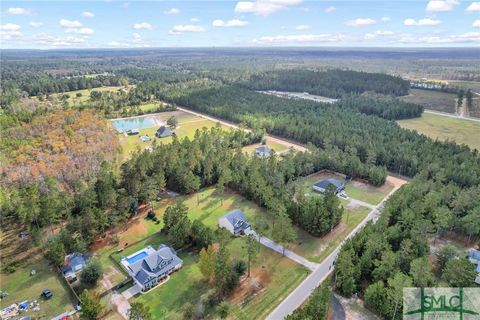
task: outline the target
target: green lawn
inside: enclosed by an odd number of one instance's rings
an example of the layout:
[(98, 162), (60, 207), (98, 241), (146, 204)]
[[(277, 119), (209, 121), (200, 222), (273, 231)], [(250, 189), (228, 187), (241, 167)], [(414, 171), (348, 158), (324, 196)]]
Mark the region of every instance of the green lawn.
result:
[[(218, 124), (214, 122), (182, 111), (174, 111), (172, 112), (165, 112), (153, 115), (147, 115), (147, 117), (154, 117), (164, 123), (172, 116), (176, 117), (178, 121), (178, 126), (174, 131), (179, 140), (185, 137), (193, 138), (197, 129), (210, 128)], [(155, 134), (158, 128), (156, 125), (155, 127), (149, 128), (141, 129), (139, 135), (127, 136), (123, 134), (119, 134), (119, 138), (122, 149), (122, 155), (124, 159), (128, 158), (131, 152), (137, 150), (137, 148), (144, 149), (152, 145), (153, 141), (157, 143), (169, 143), (172, 141), (173, 137), (161, 138), (156, 138)], [(148, 135), (152, 141), (142, 142), (139, 137), (143, 135)], [(223, 128), (228, 129), (228, 126)]]
[(464, 119), (458, 119), (434, 114), (424, 113), (421, 118), (418, 118), (398, 121), (399, 125), (404, 128), (417, 131), (434, 139), (455, 141), (460, 144), (465, 144), (480, 151), (480, 122)]
[[(262, 247), (256, 262), (252, 264), (252, 275), (250, 279), (243, 280), (241, 286), (227, 299), (233, 307), (232, 314), (235, 319), (257, 319), (263, 317), (270, 311), (300, 282), (308, 275), (309, 271), (297, 264), (266, 248)], [(147, 293), (139, 295), (132, 299), (148, 304), (151, 308), (151, 312), (155, 319), (176, 319), (185, 304), (195, 305), (203, 298), (214, 292), (214, 288), (204, 280), (198, 267), (198, 256), (190, 252), (182, 252), (178, 255), (183, 261), (183, 268), (173, 274), (167, 282)], [(117, 259), (137, 251), (149, 244), (155, 246), (166, 241), (163, 235), (159, 235), (135, 245), (119, 255), (115, 255)], [(242, 238), (234, 238), (228, 245), (232, 259), (245, 259), (245, 252)], [(263, 287), (260, 293), (252, 299), (248, 299), (248, 293), (241, 288), (248, 285), (253, 278), (259, 281)]]
[[(383, 186), (378, 187), (356, 180), (346, 183), (345, 191), (348, 196), (354, 199), (360, 200), (373, 205), (380, 203), (394, 187), (394, 185), (387, 181)], [(322, 172), (310, 176), (306, 178), (302, 178), (298, 180), (306, 194), (310, 196), (320, 196), (322, 195), (312, 189), (313, 184), (319, 180), (329, 178), (335, 178), (341, 181), (345, 181), (343, 177), (334, 173), (326, 172)], [(348, 201), (341, 200), (343, 204), (347, 204)]]
[[(21, 315), (29, 315), (36, 318), (51, 318), (67, 311), (71, 311), (74, 309), (71, 294), (57, 273), (53, 272), (45, 259), (39, 257), (37, 261), (33, 261), (23, 267), (19, 268), (12, 274), (6, 274), (2, 273), (0, 276), (0, 289), (9, 293), (8, 297), (0, 301), (0, 310), (14, 303), (18, 303), (27, 300), (30, 302), (37, 299), (40, 304), (40, 311), (36, 312), (30, 311)], [(52, 299), (46, 300), (40, 296), (43, 289), (49, 289), (53, 294)], [(29, 275), (32, 270), (36, 271), (36, 275)]]
[[(288, 151), (289, 147), (281, 143), (272, 140), (267, 137), (267, 146), (272, 149), (278, 154), (283, 152)], [(262, 144), (258, 143), (256, 144), (250, 145), (243, 148), (243, 151), (249, 153), (249, 154), (254, 152), (256, 148), (260, 146)]]

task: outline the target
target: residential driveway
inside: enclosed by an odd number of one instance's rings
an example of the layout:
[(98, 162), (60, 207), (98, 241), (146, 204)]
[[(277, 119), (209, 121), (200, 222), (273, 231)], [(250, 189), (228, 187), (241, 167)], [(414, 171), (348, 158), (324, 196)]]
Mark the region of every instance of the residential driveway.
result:
[(334, 293), (332, 296), (332, 305), (333, 315), (332, 320), (345, 320), (346, 318), (345, 310), (344, 308)]
[[(316, 270), (318, 266), (318, 264), (311, 262), (308, 260), (287, 249), (285, 249), (284, 255), (288, 258), (304, 266), (312, 271)], [(259, 242), (263, 245), (281, 254), (283, 254), (283, 248), (281, 245), (266, 237), (262, 236)], [(250, 232), (256, 237), (254, 238), (258, 240), (259, 238), (255, 231)]]
[(141, 288), (136, 284), (131, 287), (123, 292), (122, 291), (122, 296), (126, 298), (127, 300), (139, 293), (141, 292)]
[(328, 257), (323, 260), (313, 272), (293, 291), (267, 316), (266, 320), (279, 320), (283, 319), (290, 314), (302, 304), (316, 288), (318, 286), (330, 275), (334, 268), (333, 264), (345, 240), (351, 238), (360, 230), (364, 227), (367, 222), (378, 219), (379, 211), (378, 209), (382, 207), (384, 203), (400, 186), (396, 186), (382, 201), (381, 203), (374, 207), (363, 221), (354, 228), (351, 232)]
[(128, 315), (128, 311), (129, 311), (131, 307), (129, 302), (127, 298), (122, 294), (116, 293), (118, 292), (113, 292), (111, 298), (110, 297), (110, 302), (112, 306), (112, 309), (117, 311), (124, 319), (129, 319)]

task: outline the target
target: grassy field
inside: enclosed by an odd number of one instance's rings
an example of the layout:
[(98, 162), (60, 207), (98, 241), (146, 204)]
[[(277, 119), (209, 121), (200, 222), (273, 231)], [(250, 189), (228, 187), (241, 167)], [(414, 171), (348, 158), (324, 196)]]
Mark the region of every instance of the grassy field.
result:
[(439, 115), (424, 113), (421, 118), (411, 119), (398, 121), (400, 126), (407, 129), (415, 130), (432, 138), (442, 140), (452, 140), (460, 144), (466, 144), (473, 148), (480, 150), (480, 122), (463, 119), (458, 119)]
[[(345, 191), (348, 196), (354, 199), (360, 200), (373, 205), (380, 203), (383, 198), (394, 188), (393, 184), (387, 181), (384, 185), (378, 187), (355, 180), (354, 180), (347, 183), (345, 187)], [(298, 183), (300, 183), (306, 194), (310, 196), (321, 196), (320, 194), (312, 189), (313, 184), (319, 180), (330, 178), (335, 178), (341, 181), (345, 181), (343, 177), (334, 173), (326, 172), (321, 172), (299, 180)], [(349, 203), (343, 201), (341, 203)]]
[[(19, 227), (8, 230), (3, 230), (0, 232), (1, 254), (2, 268), (8, 263), (16, 262), (17, 267), (13, 273), (0, 273), (0, 290), (6, 292), (10, 295), (0, 301), (0, 310), (14, 303), (18, 303), (27, 300), (30, 302), (36, 299), (40, 304), (40, 311), (36, 312), (30, 310), (22, 315), (29, 315), (35, 318), (51, 318), (64, 312), (73, 310), (73, 301), (71, 295), (63, 281), (60, 279), (58, 274), (53, 271), (39, 249), (32, 246), (28, 238), (24, 240), (20, 240), (18, 236)], [(41, 293), (44, 289), (48, 289), (53, 293), (53, 297), (48, 300), (41, 298)], [(31, 270), (35, 270), (35, 274), (31, 275)]]
[[(174, 131), (179, 139), (186, 137), (193, 138), (197, 129), (210, 128), (218, 124), (214, 122), (182, 111), (174, 111), (172, 112), (166, 112), (153, 115), (148, 115), (144, 117), (154, 117), (158, 120), (164, 123), (172, 116), (176, 117), (178, 121), (178, 126)], [(136, 150), (138, 148), (143, 149), (152, 145), (153, 141), (157, 143), (170, 143), (173, 137), (159, 138), (154, 137), (159, 126), (154, 126), (156, 127), (141, 129), (139, 135), (135, 135), (129, 136), (122, 134), (119, 135), (120, 142), (122, 149), (122, 157), (127, 159), (131, 152)], [(150, 141), (146, 142), (141, 141), (139, 137), (143, 135), (148, 135), (151, 139)], [(229, 128), (225, 127), (223, 128), (227, 129)]]
[(423, 106), (427, 109), (450, 113), (455, 113), (456, 99), (456, 95), (454, 94), (435, 91), (429, 90), (415, 89), (411, 89), (409, 95), (400, 98), (402, 100), (419, 104)]

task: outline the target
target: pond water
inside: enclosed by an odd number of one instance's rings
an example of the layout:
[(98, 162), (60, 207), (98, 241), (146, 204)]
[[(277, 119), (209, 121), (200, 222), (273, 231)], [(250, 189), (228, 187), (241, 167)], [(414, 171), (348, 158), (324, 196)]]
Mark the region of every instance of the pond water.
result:
[(119, 132), (125, 132), (129, 130), (135, 129), (139, 129), (155, 127), (157, 124), (156, 118), (152, 117), (140, 117), (136, 118), (124, 119), (114, 120), (113, 122), (115, 129)]

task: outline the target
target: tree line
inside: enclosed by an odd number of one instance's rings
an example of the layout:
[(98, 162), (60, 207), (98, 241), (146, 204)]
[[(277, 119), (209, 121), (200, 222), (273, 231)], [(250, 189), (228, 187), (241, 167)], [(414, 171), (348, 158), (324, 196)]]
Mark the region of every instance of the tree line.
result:
[(324, 71), (317, 71), (298, 69), (290, 69), (288, 70), (278, 70), (265, 72), (251, 75), (247, 81), (241, 82), (241, 85), (247, 88), (255, 90), (273, 90), (299, 92), (306, 92), (317, 95), (333, 98), (340, 98), (349, 94), (360, 94), (368, 91), (387, 95), (400, 96), (408, 94), (410, 85), (409, 82), (398, 77), (380, 73), (371, 73), (348, 70), (332, 69)]

